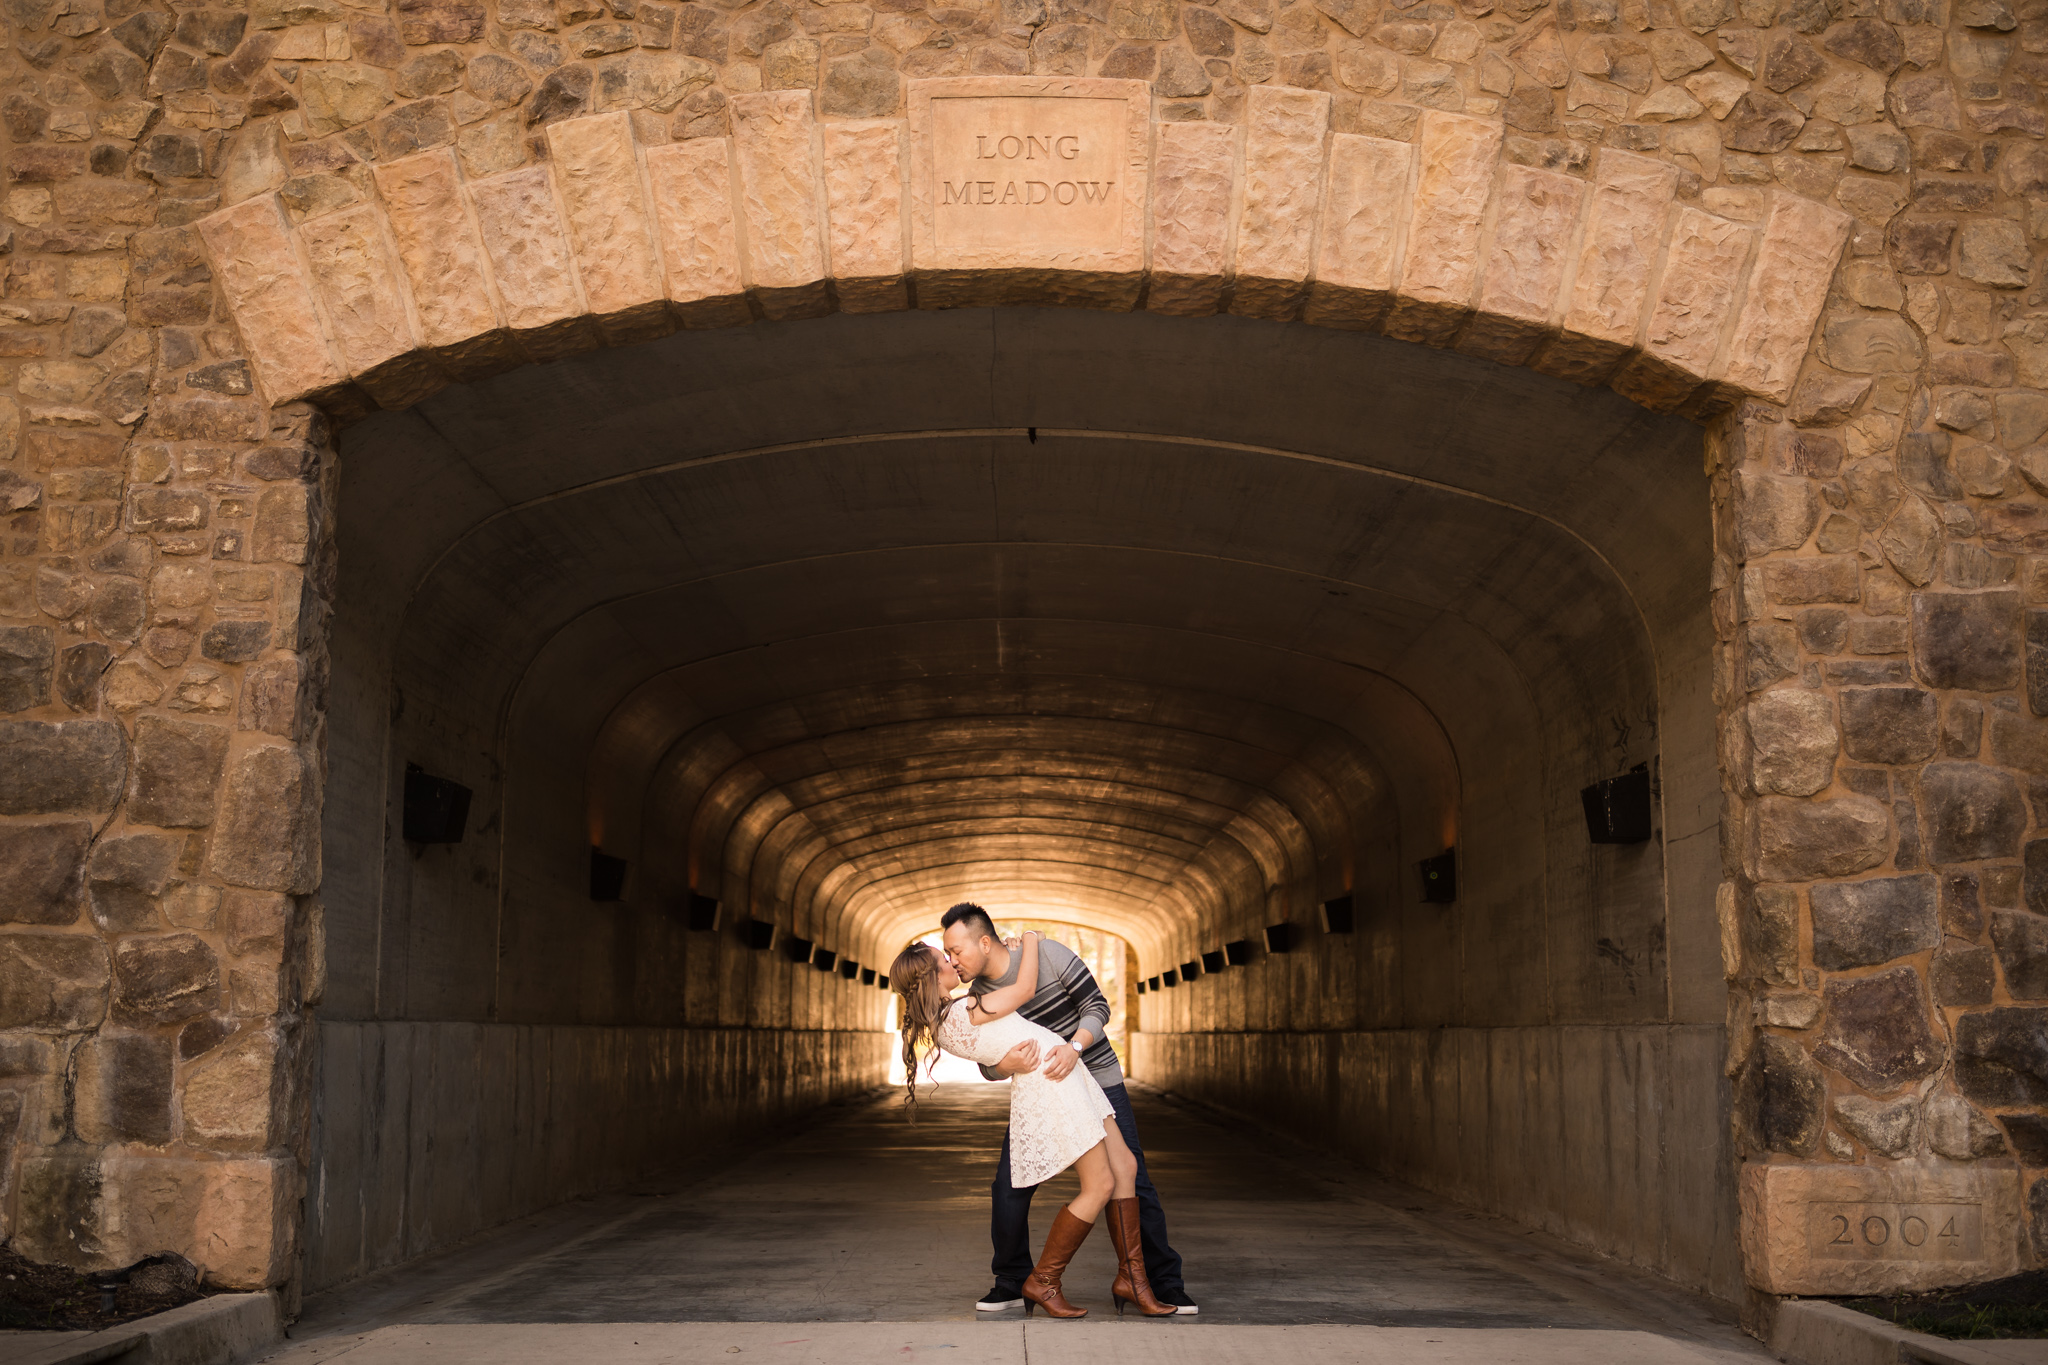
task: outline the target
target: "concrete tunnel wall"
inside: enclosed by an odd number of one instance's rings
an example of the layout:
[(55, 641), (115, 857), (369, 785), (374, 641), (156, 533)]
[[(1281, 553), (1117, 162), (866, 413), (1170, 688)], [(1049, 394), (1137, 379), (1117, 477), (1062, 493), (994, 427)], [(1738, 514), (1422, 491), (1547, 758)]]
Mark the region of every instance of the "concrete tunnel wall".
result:
[[(1370, 337), (1226, 318), (967, 310), (819, 320), (675, 337), (463, 385), (343, 433), (323, 893), (329, 984), (320, 1012), (305, 1286), (329, 1286), (581, 1191), (619, 1185), (881, 1080), (891, 1042), (886, 994), (745, 946), (733, 924), (750, 915), (877, 969), (954, 899), (1099, 925), (1128, 937), (1147, 977), (1285, 921), (1305, 928), (1301, 948), (1144, 997), (1133, 1070), (1146, 1081), (1311, 1132), (1376, 1166), (1732, 1297), (1739, 1285), (1714, 889), (1720, 862), (1710, 674), (1708, 494), (1697, 427), (1561, 381)], [(1589, 847), (1577, 789), (1642, 761), (1659, 772), (1658, 836), (1645, 846)], [(465, 842), (421, 849), (397, 837), (407, 762), (474, 788)], [(1458, 904), (1421, 905), (1413, 865), (1452, 842), (1461, 855)], [(630, 863), (625, 900), (595, 905), (586, 885), (592, 845)], [(720, 930), (691, 933), (676, 908), (689, 888), (721, 900)], [(1359, 908), (1355, 933), (1323, 936), (1315, 907), (1348, 890)]]

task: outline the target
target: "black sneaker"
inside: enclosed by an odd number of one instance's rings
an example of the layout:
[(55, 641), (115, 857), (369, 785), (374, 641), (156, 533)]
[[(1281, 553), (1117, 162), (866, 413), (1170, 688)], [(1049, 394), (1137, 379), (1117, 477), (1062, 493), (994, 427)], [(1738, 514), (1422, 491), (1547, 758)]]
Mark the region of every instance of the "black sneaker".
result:
[(1174, 1306), (1178, 1315), (1199, 1315), (1200, 1309), (1190, 1297), (1185, 1289), (1181, 1288), (1158, 1295), (1161, 1301)]
[(1024, 1302), (1020, 1288), (1015, 1288), (996, 1283), (975, 1305), (976, 1310), (982, 1312), (995, 1312), (1023, 1306)]

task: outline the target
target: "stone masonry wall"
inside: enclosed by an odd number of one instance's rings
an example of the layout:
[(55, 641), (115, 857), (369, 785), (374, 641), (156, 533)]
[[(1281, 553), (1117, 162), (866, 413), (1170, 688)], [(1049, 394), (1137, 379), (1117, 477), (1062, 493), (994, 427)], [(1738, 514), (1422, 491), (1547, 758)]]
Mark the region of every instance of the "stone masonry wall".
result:
[(1720, 499), (1723, 734), (1730, 790), (1725, 918), (1739, 1137), (1759, 1170), (1980, 1168), (2017, 1183), (2038, 1246), (2048, 1238), (2048, 500), (2048, 282), (2033, 274), (2048, 227), (2048, 8), (2038, 0), (1486, 0), (1376, 4), (1368, 0), (997, 0), (993, 3), (604, 0), (260, 0), (208, 6), (140, 0), (6, 0), (0, 112), (0, 1031), (0, 1231), (30, 1253), (102, 1264), (172, 1244), (226, 1285), (277, 1282), (288, 1268), (306, 1134), (299, 1012), (318, 995), (317, 828), (328, 431), (311, 407), (265, 408), (194, 224), (208, 213), (275, 191), (292, 221), (354, 230), (349, 208), (381, 198), (377, 166), (444, 146), (473, 179), (547, 159), (546, 126), (583, 113), (626, 110), (639, 146), (727, 135), (729, 95), (807, 89), (824, 121), (901, 115), (910, 77), (1033, 72), (1149, 78), (1159, 121), (1237, 123), (1257, 84), (1330, 91), (1335, 130), (1409, 142), (1429, 109), (1500, 121), (1504, 161), (1586, 178), (1606, 148), (1668, 161), (1708, 261), (1786, 192), (1838, 206), (1855, 219), (1846, 257), (1789, 407), (1749, 404), (1720, 419), (1710, 448)]

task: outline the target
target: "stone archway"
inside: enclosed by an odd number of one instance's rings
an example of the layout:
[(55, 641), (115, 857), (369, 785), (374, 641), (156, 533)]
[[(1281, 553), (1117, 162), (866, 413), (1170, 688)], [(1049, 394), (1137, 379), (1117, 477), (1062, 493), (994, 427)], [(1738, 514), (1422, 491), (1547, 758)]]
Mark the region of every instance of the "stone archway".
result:
[[(375, 404), (400, 408), (449, 380), (684, 327), (810, 316), (922, 306), (1065, 305), (1197, 314), (1219, 311), (1369, 330), (1601, 384), (1657, 410), (1716, 411), (1743, 396), (1787, 400), (1812, 338), (1851, 220), (1841, 210), (1780, 190), (1760, 223), (1744, 223), (1677, 201), (1677, 169), (1627, 152), (1603, 150), (1591, 181), (1500, 160), (1502, 127), (1488, 120), (1428, 110), (1414, 144), (1330, 131), (1330, 98), (1316, 91), (1256, 88), (1243, 126), (1152, 122), (1146, 82), (982, 76), (912, 83), (909, 119), (819, 124), (801, 91), (735, 96), (733, 136), (641, 148), (625, 111), (550, 123), (548, 163), (466, 181), (451, 150), (419, 153), (376, 168), (381, 199), (292, 226), (268, 193), (206, 219), (199, 225), (271, 401), (330, 397), (351, 384)], [(1051, 197), (1072, 181), (978, 180), (977, 150), (993, 163), (1051, 148), (1069, 116), (1044, 114), (1053, 99), (1090, 109), (1087, 137), (1070, 140), (1104, 202), (1022, 203), (1038, 184)], [(956, 105), (995, 128), (1036, 128), (1044, 139), (969, 133)], [(976, 208), (1017, 216), (1020, 224), (987, 234), (966, 221)]]

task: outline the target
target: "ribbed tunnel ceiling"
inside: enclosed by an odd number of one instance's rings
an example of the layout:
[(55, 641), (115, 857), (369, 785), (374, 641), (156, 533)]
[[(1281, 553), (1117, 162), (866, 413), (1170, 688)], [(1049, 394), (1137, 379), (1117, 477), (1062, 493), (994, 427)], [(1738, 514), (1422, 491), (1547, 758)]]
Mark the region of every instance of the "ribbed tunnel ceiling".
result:
[(522, 771), (582, 776), (589, 837), (668, 888), (692, 883), (871, 961), (957, 898), (1103, 925), (1154, 951), (1194, 921), (1283, 885), (1348, 886), (1362, 846), (1404, 859), (1455, 838), (1475, 756), (1526, 746), (1533, 809), (1638, 754), (1660, 720), (1655, 622), (1698, 609), (1707, 551), (1696, 428), (1542, 377), (1370, 338), (1230, 319), (966, 312), (846, 318), (678, 337), (460, 387), (346, 433), (341, 528), (344, 613), (339, 653), (392, 662), (351, 672), (349, 686), (394, 691), (417, 756), (451, 769), (491, 764), (505, 779), (506, 836), (579, 847), (587, 835), (522, 826)]

